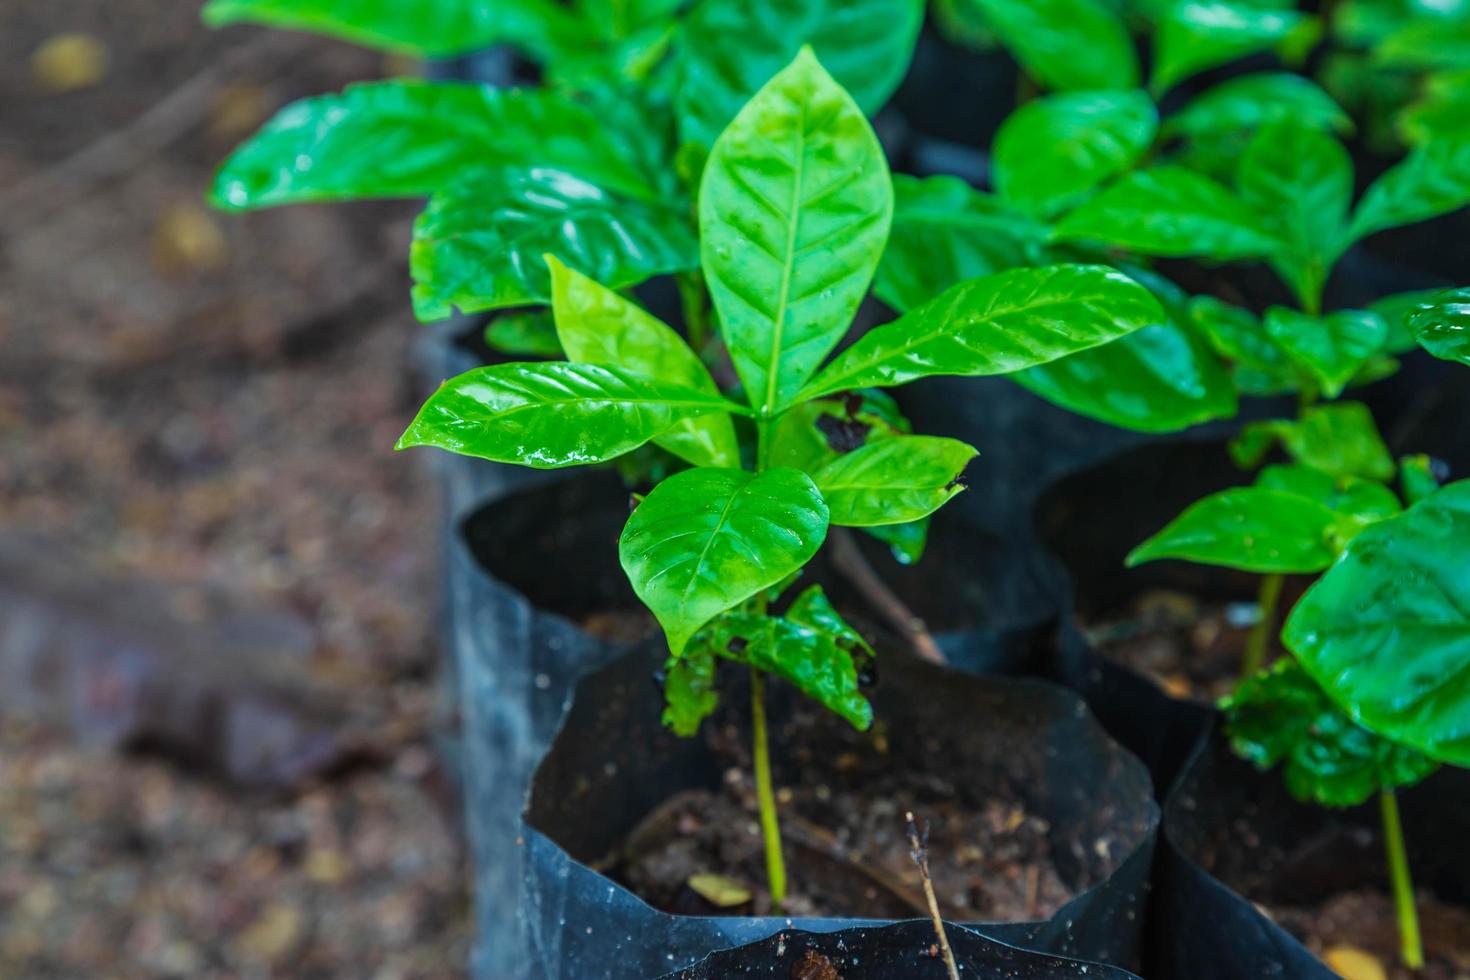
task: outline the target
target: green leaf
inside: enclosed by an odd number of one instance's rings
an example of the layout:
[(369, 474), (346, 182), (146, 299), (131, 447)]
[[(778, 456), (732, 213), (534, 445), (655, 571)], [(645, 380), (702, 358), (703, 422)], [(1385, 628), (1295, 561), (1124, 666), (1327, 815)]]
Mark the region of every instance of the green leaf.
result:
[[(678, 333), (630, 301), (549, 256), (545, 259), (551, 270), (554, 314), (557, 334), (568, 359), (575, 362), (616, 365), (649, 378), (719, 397), (719, 390), (707, 369)], [(657, 445), (696, 465), (738, 467), (740, 463), (739, 447), (731, 417), (722, 413), (684, 419), (654, 440)]]
[(1151, 97), (1140, 89), (1116, 91), (1065, 92), (1031, 101), (1010, 115), (1000, 128), (994, 140), (992, 156), (992, 179), (999, 195), (1030, 212), (1052, 212), (1075, 201), (1108, 178), (1133, 167), (1149, 151), (1157, 131), (1158, 113)]
[(1248, 311), (1208, 296), (1199, 296), (1189, 300), (1189, 317), (1220, 355), (1235, 363), (1235, 383), (1240, 393), (1251, 395), (1271, 395), (1296, 390), (1299, 386), (1300, 378), (1287, 354), (1267, 333), (1259, 318)]
[(1436, 294), (1432, 299), (1416, 308), (1407, 318), (1408, 328), (1420, 345), (1436, 357), (1470, 366), (1470, 288), (1461, 287)]
[(1431, 141), (1414, 148), (1405, 160), (1388, 170), (1368, 187), (1354, 213), (1348, 237), (1353, 241), (1383, 229), (1414, 223), (1457, 210), (1470, 202), (1470, 139)]
[(829, 511), (815, 485), (803, 471), (782, 467), (755, 474), (736, 469), (698, 468), (673, 475), (655, 487), (633, 512), (620, 538), (620, 561), (636, 592), (663, 626), (672, 653), (679, 656), (692, 635), (713, 618), (786, 578), (811, 560), (825, 538)]
[(1285, 307), (1272, 307), (1267, 312), (1264, 322), (1265, 332), (1314, 379), (1328, 398), (1336, 398), (1346, 385), (1383, 346), (1388, 332), (1386, 321), (1376, 313), (1360, 310), (1345, 310), (1318, 317), (1307, 315)]
[(699, 201), (703, 266), (726, 344), (752, 405), (768, 416), (786, 405), (845, 334), (868, 287), (883, 249), (892, 213), (892, 190), (882, 149), (859, 108), (822, 68), (808, 47), (754, 97), (719, 138), (706, 165)]
[(634, 285), (656, 275), (698, 268), (698, 245), (685, 208), (615, 195), (571, 174), (550, 168), (518, 166), (476, 171), (435, 194), (415, 225), (410, 257), (415, 313), (424, 322), (447, 318), (456, 310), (466, 313), (547, 302), (551, 283), (541, 256), (552, 251), (577, 269), (616, 289)]
[(1362, 726), (1441, 761), (1470, 766), (1470, 582), (1470, 481), (1448, 485), (1398, 516), (1368, 528), (1350, 544), (1344, 556), (1302, 598), (1287, 621), (1282, 638), (1331, 698)]
[(963, 490), (962, 473), (978, 452), (959, 440), (928, 436), (896, 436), (866, 445), (840, 456), (812, 475), (830, 509), (833, 525), (870, 526), (911, 522), (927, 516)]
[(890, 397), (876, 388), (816, 399), (798, 404), (780, 415), (771, 426), (767, 451), (767, 466), (792, 466), (813, 474), (842, 454), (876, 441), (910, 433), (911, 427)]
[[(839, 635), (822, 628), (802, 624), (787, 618), (733, 612), (716, 619), (694, 639), (695, 644), (706, 645), (720, 655), (780, 677), (860, 730), (866, 730), (872, 723), (872, 707), (859, 690), (859, 670), (854, 661), (855, 648), (843, 645)], [(857, 649), (857, 658), (865, 663), (869, 655)]]
[(1125, 26), (1107, 6), (1094, 0), (975, 0), (987, 24), (1030, 76), (1049, 89), (1078, 90), (1135, 87), (1140, 79), (1137, 57)]
[(1157, 276), (1132, 273), (1155, 293), (1166, 313), (1161, 320), (1111, 342), (1013, 375), (1015, 381), (1034, 393), (1071, 411), (1128, 429), (1149, 432), (1172, 432), (1210, 419), (1232, 417), (1239, 407), (1236, 393), (1226, 366), (1193, 330), (1179, 290)]
[(1470, 68), (1470, 20), (1441, 17), (1427, 17), (1409, 21), (1385, 37), (1373, 49), (1373, 61), (1382, 66), (1418, 70)]
[(1418, 98), (1400, 112), (1397, 121), (1397, 129), (1407, 144), (1420, 144), (1435, 140), (1470, 140), (1470, 68), (1434, 74), (1424, 81)]
[(876, 656), (875, 652), (865, 639), (843, 619), (832, 604), (821, 586), (813, 585), (804, 590), (787, 608), (784, 617), (788, 622), (823, 633), (829, 636), (862, 665)]
[(1298, 421), (1274, 421), (1248, 424), (1230, 449), (1239, 465), (1250, 467), (1258, 465), (1275, 442), (1281, 441), (1292, 460), (1339, 477), (1355, 476), (1386, 482), (1392, 478), (1395, 470), (1394, 463), (1367, 407), (1354, 401), (1307, 408)]
[(1388, 336), (1383, 349), (1390, 354), (1402, 354), (1418, 349), (1418, 342), (1409, 325), (1409, 318), (1420, 306), (1430, 302), (1444, 290), (1428, 289), (1386, 296), (1370, 304), (1369, 309), (1383, 317), (1388, 327)]
[(1240, 161), (1236, 182), (1240, 192), (1280, 243), (1271, 262), (1308, 309), (1318, 309), (1323, 286), (1344, 245), (1344, 234), (1353, 191), (1353, 167), (1345, 148), (1334, 136), (1286, 120), (1266, 126), (1257, 133)]
[(429, 58), (448, 58), (486, 48), (498, 43), (516, 43), (542, 54), (552, 49), (552, 37), (575, 29), (575, 22), (564, 8), (550, 0), (431, 0), (409, 3), (398, 0), (210, 0), (203, 9), (202, 18), (211, 28), (242, 22), (318, 33), (393, 52)]
[(635, 197), (652, 194), (648, 178), (625, 155), (624, 146), (585, 108), (556, 93), (543, 90), (494, 89), (483, 85), (399, 80), (351, 85), (340, 94), (306, 99), (287, 106), (226, 160), (214, 181), (210, 200), (219, 207), (238, 210), (296, 203), (367, 198), (428, 196), (472, 168), (517, 165), (564, 169), (601, 186)]
[(1200, 137), (1252, 131), (1279, 120), (1290, 121), (1299, 126), (1349, 135), (1354, 129), (1352, 120), (1327, 92), (1306, 77), (1288, 72), (1258, 72), (1229, 80), (1213, 87), (1191, 101), (1180, 111), (1164, 121), (1162, 129), (1164, 137)]
[(900, 312), (913, 308), (964, 280), (1021, 266), (1038, 264), (1048, 231), (1041, 225), (994, 196), (974, 189), (958, 177), (942, 176), (920, 179), (896, 173), (893, 178), (895, 204), (891, 233), (876, 275), (874, 292)]
[(1294, 659), (1287, 657), (1276, 662), (1270, 669), (1245, 680), (1222, 705), (1232, 747), (1237, 754), (1264, 770), (1280, 765), (1289, 791), (1298, 800), (1336, 807), (1356, 806), (1380, 791), (1414, 784), (1433, 773), (1439, 764), (1415, 750), (1381, 738), (1358, 725), (1332, 701)]
[(1423, 500), (1440, 488), (1440, 481), (1434, 461), (1427, 455), (1417, 454), (1402, 457), (1400, 461), (1400, 476), (1401, 486), (1405, 501), (1411, 505)]
[(630, 451), (673, 428), (679, 420), (738, 409), (720, 396), (645, 377), (620, 367), (548, 362), (502, 364), (477, 368), (446, 381), (431, 395), (398, 443), (398, 448), (433, 446), (464, 455), (546, 469), (608, 461)]
[(799, 396), (804, 399), (856, 388), (893, 386), (928, 376), (945, 374), (974, 376), (1007, 374), (1106, 343), (1163, 318), (1162, 309), (1149, 291), (1119, 271), (1101, 266), (1063, 265), (1029, 269), (1016, 269), (963, 282), (891, 323), (874, 328), (831, 362)]
[(1338, 530), (1344, 542), (1351, 539), (1364, 527), (1400, 513), (1402, 509), (1398, 499), (1384, 483), (1357, 477), (1337, 477), (1301, 464), (1278, 465), (1264, 467), (1257, 479), (1255, 486), (1291, 493), (1317, 501), (1337, 513), (1341, 519)]
[(863, 528), (863, 532), (888, 545), (894, 560), (905, 566), (917, 563), (923, 555), (926, 546), (929, 523), (929, 518), (924, 518), (917, 521), (888, 525), (880, 525)]
[(1168, 8), (1157, 29), (1155, 59), (1150, 87), (1155, 93), (1162, 93), (1180, 81), (1200, 72), (1278, 45), (1302, 27), (1307, 18), (1296, 11), (1257, 6), (1247, 3), (1218, 0), (1184, 0)]
[(1256, 486), (1224, 490), (1197, 501), (1164, 528), (1128, 554), (1127, 566), (1160, 559), (1178, 559), (1260, 573), (1309, 573), (1321, 571), (1332, 563), (1339, 551), (1337, 535), (1339, 515), (1321, 503), (1295, 494)]
[(702, 0), (694, 6), (681, 31), (676, 102), (682, 140), (709, 147), (750, 98), (795, 57), (803, 45), (811, 44), (820, 60), (866, 114), (876, 114), (907, 72), (923, 17), (923, 0)]
[(534, 310), (502, 314), (494, 317), (486, 324), (483, 334), (484, 343), (493, 350), (512, 356), (563, 359), (563, 353), (550, 312), (546, 310)]
[(1204, 176), (1176, 166), (1163, 166), (1127, 174), (1062, 219), (1052, 232), (1055, 239), (1067, 241), (1094, 241), (1124, 247), (1140, 254), (1167, 257), (1201, 257), (1223, 260), (1264, 257), (1276, 249), (1276, 242), (1250, 207), (1224, 186)]
[(719, 698), (715, 689), (716, 661), (714, 651), (696, 644), (687, 648), (681, 657), (670, 657), (665, 666), (664, 686), (666, 706), (662, 716), (662, 723), (681, 737), (690, 737), (696, 734), (703, 720), (718, 708)]

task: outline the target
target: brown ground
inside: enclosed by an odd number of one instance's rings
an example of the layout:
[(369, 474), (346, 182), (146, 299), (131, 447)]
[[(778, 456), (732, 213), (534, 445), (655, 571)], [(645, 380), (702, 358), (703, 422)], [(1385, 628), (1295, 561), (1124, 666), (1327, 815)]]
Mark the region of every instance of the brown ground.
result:
[[(196, 2), (12, 0), (0, 7), (0, 542), (23, 531), (31, 548), (65, 547), (82, 556), (76, 575), (145, 578), (163, 589), (204, 587), (306, 625), (310, 641), (299, 671), (347, 703), (370, 706), (383, 737), (367, 763), (265, 796), (146, 753), (118, 754), (77, 744), (74, 717), (0, 718), (0, 977), (459, 977), (468, 943), (460, 845), (427, 734), (433, 649), (433, 505), (422, 466), (389, 450), (416, 402), (407, 354), (416, 330), (408, 310), (404, 262), (410, 205), (294, 208), (246, 216), (215, 215), (200, 204), (212, 168), (240, 138), (285, 101), (384, 73), (381, 57), (313, 38), (240, 28), (213, 34), (198, 25)], [(58, 48), (42, 46), (61, 31), (87, 36)]]

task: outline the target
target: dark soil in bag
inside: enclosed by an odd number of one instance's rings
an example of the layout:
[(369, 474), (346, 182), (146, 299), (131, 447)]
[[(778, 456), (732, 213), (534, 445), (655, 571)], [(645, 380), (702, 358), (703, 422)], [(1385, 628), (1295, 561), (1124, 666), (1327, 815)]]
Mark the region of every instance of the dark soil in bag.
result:
[[(789, 918), (764, 918), (763, 858), (743, 755), (748, 741), (747, 674), (742, 668), (724, 672), (720, 715), (708, 722), (703, 737), (679, 740), (660, 725), (662, 694), (650, 680), (664, 649), (657, 639), (582, 680), (566, 721), (534, 779), (526, 825), (528, 910), (535, 960), (553, 977), (635, 976), (607, 970), (610, 943), (620, 964), (654, 964), (653, 956), (691, 962), (711, 949), (761, 938), (794, 924), (822, 930), (924, 914), (905, 836), (904, 810), (931, 824), (930, 859), (944, 915), (1015, 916), (1011, 922), (978, 926), (985, 934), (1045, 952), (1125, 963), (1138, 959), (1155, 808), (1145, 767), (1105, 736), (1075, 695), (1045, 682), (964, 676), (880, 647), (874, 730), (863, 735), (776, 681), (768, 689), (773, 756), (793, 891)], [(693, 874), (724, 875), (750, 894), (739, 906), (721, 910), (688, 881)], [(638, 886), (644, 898), (683, 915), (654, 910), (610, 878)]]
[(1399, 940), (1390, 895), (1376, 800), (1352, 810), (1332, 810), (1300, 803), (1289, 797), (1279, 772), (1261, 772), (1234, 756), (1218, 732), (1194, 756), (1166, 805), (1166, 829), (1158, 907), (1161, 919), (1158, 975), (1202, 978), (1260, 976), (1327, 978), (1335, 975), (1328, 962), (1345, 971), (1354, 958), (1371, 957), (1394, 979), (1458, 980), (1470, 974), (1470, 853), (1463, 844), (1470, 827), (1470, 772), (1447, 768), (1399, 797), (1427, 959), (1425, 970), (1411, 973), (1398, 963)]
[[(855, 928), (827, 934), (785, 929), (772, 937), (744, 946), (715, 953), (690, 968), (669, 974), (661, 980), (719, 980), (768, 977), (789, 980), (941, 980), (947, 976), (932, 923), (926, 920), (899, 923), (879, 928)], [(968, 980), (1065, 980), (1084, 977), (1100, 980), (1125, 980), (1134, 976), (1118, 968), (1025, 951), (991, 940), (963, 927), (947, 924), (946, 935), (957, 967)]]

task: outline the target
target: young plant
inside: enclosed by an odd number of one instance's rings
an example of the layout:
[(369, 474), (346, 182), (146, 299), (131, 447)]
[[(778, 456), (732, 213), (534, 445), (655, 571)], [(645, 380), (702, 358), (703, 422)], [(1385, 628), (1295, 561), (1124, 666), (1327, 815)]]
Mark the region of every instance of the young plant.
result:
[[(512, 363), (480, 368), (448, 381), (430, 398), (400, 441), (543, 469), (602, 463), (653, 441), (692, 465), (662, 480), (638, 502), (620, 538), (619, 557), (635, 591), (661, 625), (669, 646), (666, 723), (689, 735), (716, 706), (716, 662), (742, 662), (752, 670), (753, 757), (772, 901), (779, 906), (786, 892), (771, 774), (762, 692), (769, 674), (785, 679), (861, 729), (871, 721), (871, 709), (859, 688), (860, 667), (872, 652), (813, 585), (777, 614), (771, 609), (823, 543), (830, 526), (892, 526), (921, 520), (963, 490), (962, 473), (977, 451), (955, 440), (909, 434), (877, 389), (939, 374), (981, 375), (1013, 372), (1118, 338), (1158, 318), (1158, 306), (1146, 290), (1109, 268), (1069, 265), (1017, 270), (965, 282), (891, 323), (874, 328), (828, 361), (847, 331), (885, 246), (892, 212), (892, 187), (881, 148), (855, 100), (804, 49), (743, 107), (712, 146), (698, 195), (701, 268), (724, 346), (740, 382), (736, 401), (722, 393), (697, 353), (676, 332), (616, 292), (548, 257), (554, 325), (567, 362)], [(838, 430), (843, 439), (812, 438)]]

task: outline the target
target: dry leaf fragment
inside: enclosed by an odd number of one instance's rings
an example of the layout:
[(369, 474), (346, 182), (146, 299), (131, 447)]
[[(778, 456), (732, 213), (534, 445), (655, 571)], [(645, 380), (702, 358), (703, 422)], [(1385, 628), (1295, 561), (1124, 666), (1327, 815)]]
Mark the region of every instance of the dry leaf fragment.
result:
[(33, 53), (30, 60), (34, 77), (46, 89), (56, 92), (65, 92), (89, 87), (99, 83), (106, 73), (109, 49), (97, 38), (87, 34), (71, 32), (54, 35), (41, 44)]
[(1332, 970), (1348, 980), (1387, 980), (1387, 972), (1378, 959), (1366, 951), (1350, 945), (1337, 945), (1328, 948), (1325, 952), (1323, 959)]
[(751, 893), (743, 883), (731, 877), (710, 873), (699, 873), (690, 876), (687, 880), (688, 886), (706, 900), (721, 908), (729, 908), (745, 904), (751, 900)]

